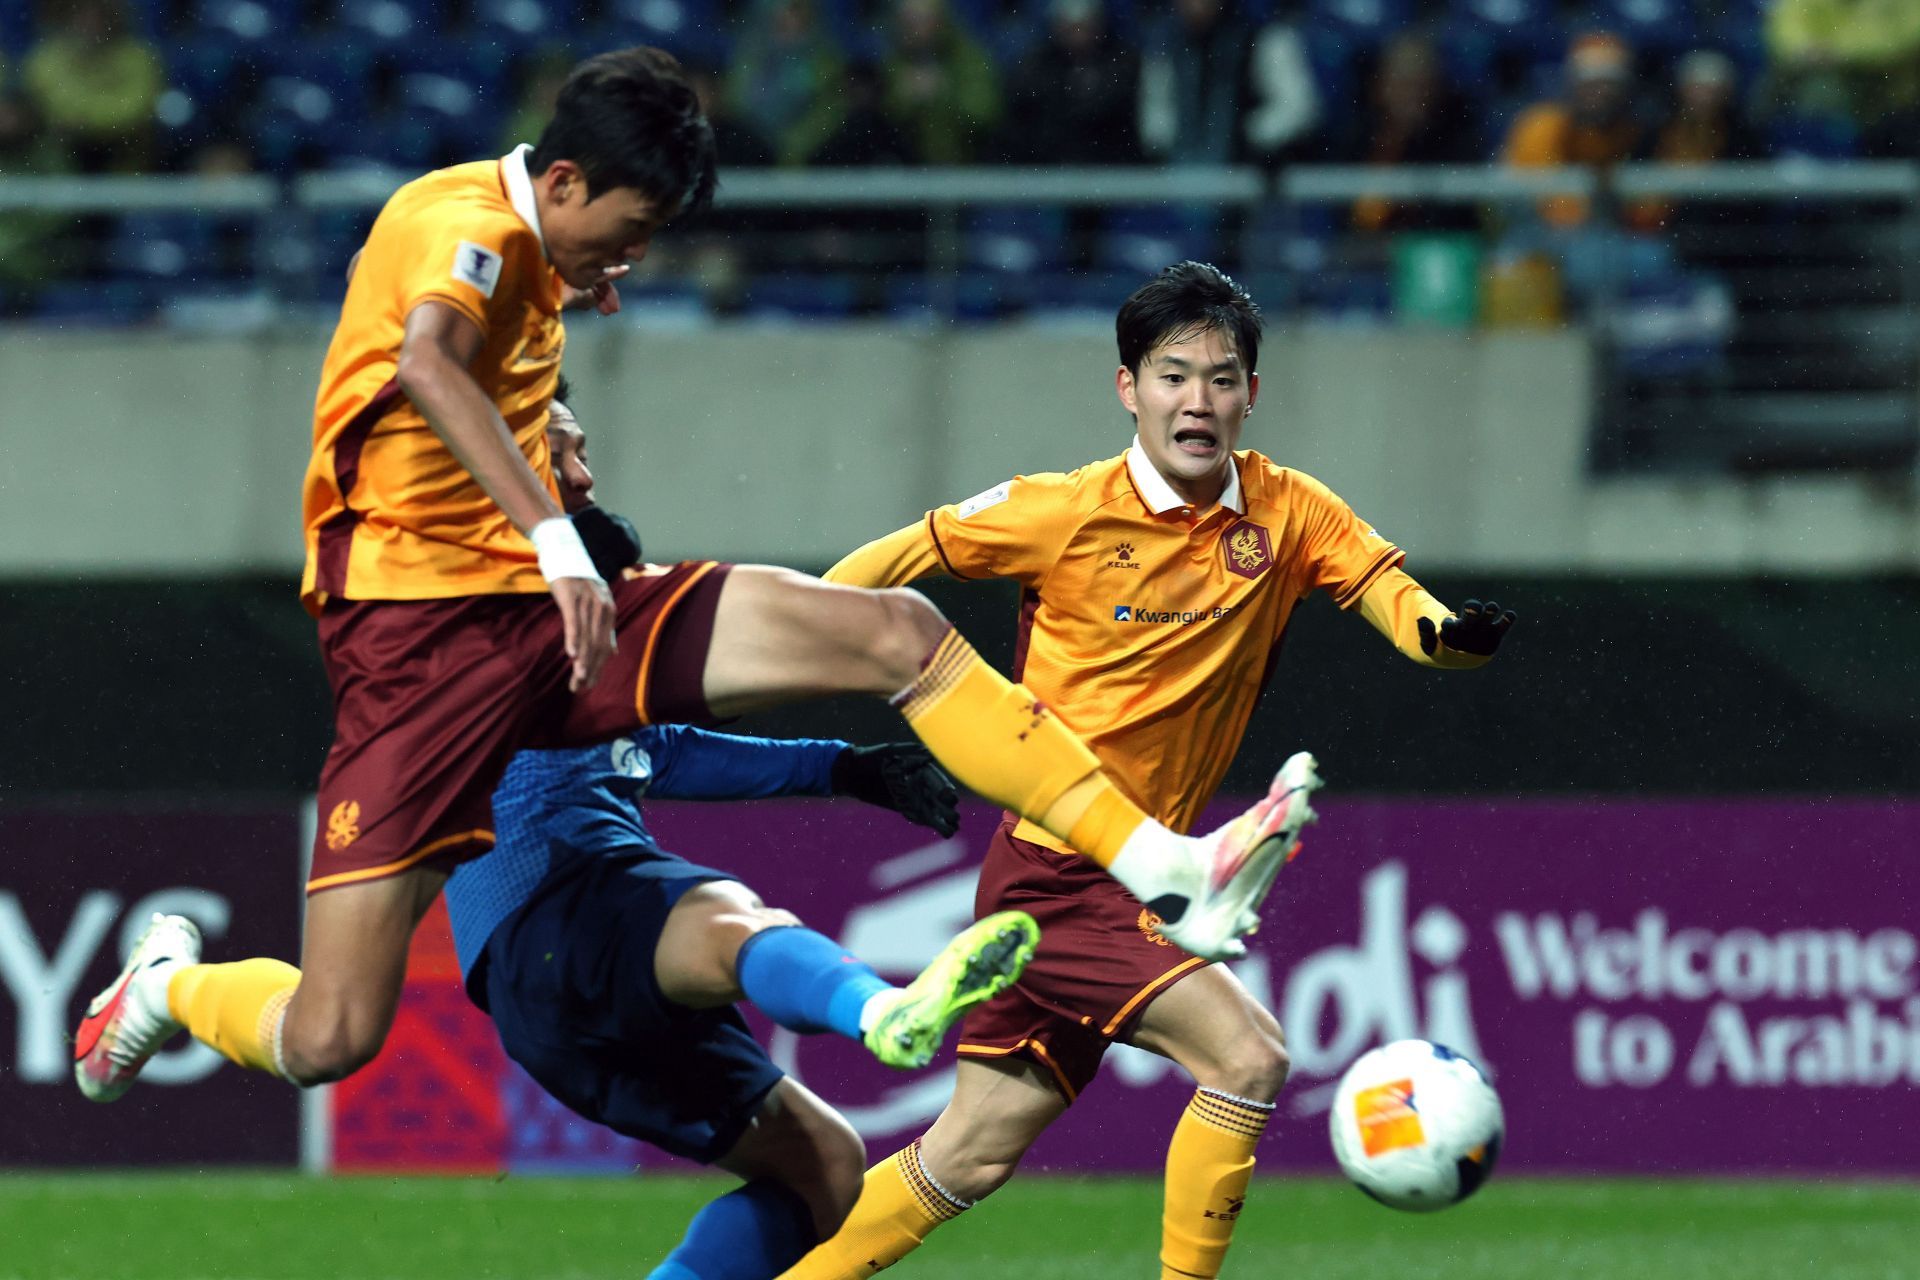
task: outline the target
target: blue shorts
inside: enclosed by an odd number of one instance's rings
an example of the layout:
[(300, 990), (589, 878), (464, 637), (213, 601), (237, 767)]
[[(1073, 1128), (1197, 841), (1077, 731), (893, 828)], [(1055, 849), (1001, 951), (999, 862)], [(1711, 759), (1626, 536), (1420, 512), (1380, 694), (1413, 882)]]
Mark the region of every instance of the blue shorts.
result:
[(469, 982), (473, 998), (491, 1014), (507, 1054), (559, 1101), (586, 1118), (685, 1158), (708, 1164), (730, 1151), (783, 1073), (770, 1059), (734, 1006), (696, 1011), (665, 999), (654, 976), (654, 953), (669, 912), (683, 894), (701, 883), (736, 878), (658, 850), (635, 846), (622, 853), (578, 859), (549, 875), (530, 899), (497, 926)]

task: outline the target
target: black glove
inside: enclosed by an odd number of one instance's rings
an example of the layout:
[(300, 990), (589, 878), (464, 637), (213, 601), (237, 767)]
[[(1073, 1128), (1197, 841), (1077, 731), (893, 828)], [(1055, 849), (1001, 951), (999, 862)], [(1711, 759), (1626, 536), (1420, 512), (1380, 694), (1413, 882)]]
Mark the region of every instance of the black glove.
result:
[(1515, 611), (1503, 609), (1496, 603), (1467, 599), (1457, 615), (1448, 617), (1441, 622), (1437, 634), (1431, 619), (1420, 617), (1418, 625), (1422, 651), (1431, 657), (1440, 643), (1458, 652), (1489, 657), (1497, 651), (1505, 635), (1517, 619)]
[(928, 827), (947, 838), (958, 830), (957, 789), (926, 748), (918, 743), (900, 743), (875, 746), (850, 746), (841, 752), (832, 765), (831, 782), (834, 795), (846, 795), (899, 813), (916, 824)]
[(638, 563), (643, 553), (640, 538), (632, 523), (625, 518), (596, 505), (589, 505), (574, 513), (570, 517), (596, 569), (604, 579), (610, 582), (618, 580), (623, 570)]

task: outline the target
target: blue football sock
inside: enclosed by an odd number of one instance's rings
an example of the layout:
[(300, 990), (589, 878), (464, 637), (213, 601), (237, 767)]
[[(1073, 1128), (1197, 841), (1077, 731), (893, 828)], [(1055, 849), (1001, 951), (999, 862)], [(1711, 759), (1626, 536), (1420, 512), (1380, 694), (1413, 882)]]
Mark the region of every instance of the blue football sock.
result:
[(890, 986), (867, 965), (824, 936), (801, 926), (778, 926), (755, 933), (741, 947), (735, 967), (746, 998), (779, 1025), (799, 1033), (810, 1034), (831, 1030), (856, 1041), (861, 1038), (860, 1014), (868, 998)]
[(680, 1245), (649, 1275), (648, 1280), (771, 1280), (788, 1270), (820, 1242), (809, 1209), (797, 1194), (781, 1183), (760, 1178), (710, 1202), (694, 1216)]

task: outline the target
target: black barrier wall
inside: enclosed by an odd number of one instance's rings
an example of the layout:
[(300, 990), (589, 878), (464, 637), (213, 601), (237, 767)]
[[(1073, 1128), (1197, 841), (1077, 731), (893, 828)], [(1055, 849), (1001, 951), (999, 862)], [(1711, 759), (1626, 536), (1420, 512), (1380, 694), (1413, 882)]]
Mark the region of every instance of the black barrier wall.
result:
[[(1257, 791), (1271, 765), (1301, 746), (1317, 752), (1332, 783), (1345, 791), (1431, 794), (1801, 792), (1846, 794), (1912, 792), (1920, 761), (1920, 579), (1602, 580), (1421, 572), (1443, 600), (1491, 596), (1522, 611), (1522, 622), (1493, 668), (1477, 673), (1431, 673), (1401, 659), (1363, 622), (1316, 597), (1301, 607), (1226, 789)], [(0, 803), (32, 795), (108, 792), (310, 792), (327, 740), (328, 699), (309, 622), (289, 581), (194, 583), (13, 583), (0, 586), (0, 654), (7, 732), (0, 735)], [(927, 591), (1003, 670), (1011, 658), (1016, 597), (1008, 585), (931, 582)], [(877, 703), (844, 699), (743, 721), (744, 730), (881, 740), (904, 732), (898, 719)]]

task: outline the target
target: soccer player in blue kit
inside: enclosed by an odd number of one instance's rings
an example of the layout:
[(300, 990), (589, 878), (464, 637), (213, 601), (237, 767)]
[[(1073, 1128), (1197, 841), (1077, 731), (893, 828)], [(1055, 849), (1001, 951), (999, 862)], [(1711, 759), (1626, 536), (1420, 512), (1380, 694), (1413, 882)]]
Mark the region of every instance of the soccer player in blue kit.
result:
[[(648, 831), (636, 804), (642, 795), (708, 799), (837, 794), (857, 796), (949, 836), (958, 827), (954, 786), (918, 743), (859, 748), (838, 741), (748, 739), (681, 726), (652, 726), (605, 745), (516, 755), (493, 797), (495, 849), (455, 869), (444, 890), (468, 995), (494, 1020), (505, 1049), (548, 1092), (585, 1118), (741, 1177), (745, 1184), (703, 1207), (651, 1280), (772, 1280), (838, 1227), (860, 1193), (866, 1160), (861, 1140), (837, 1112), (774, 1065), (733, 1006), (744, 997), (778, 1024), (800, 1033), (833, 1032), (860, 1041), (890, 1067), (924, 1067), (953, 1021), (1012, 982), (1032, 954), (1039, 930), (1024, 912), (990, 915), (959, 935), (911, 985), (900, 989), (788, 912), (770, 908), (731, 875), (664, 852)], [(592, 486), (577, 424), (556, 398), (552, 426), (556, 475), (570, 511), (588, 506)], [(589, 549), (615, 573), (639, 554), (617, 517), (590, 523)]]

